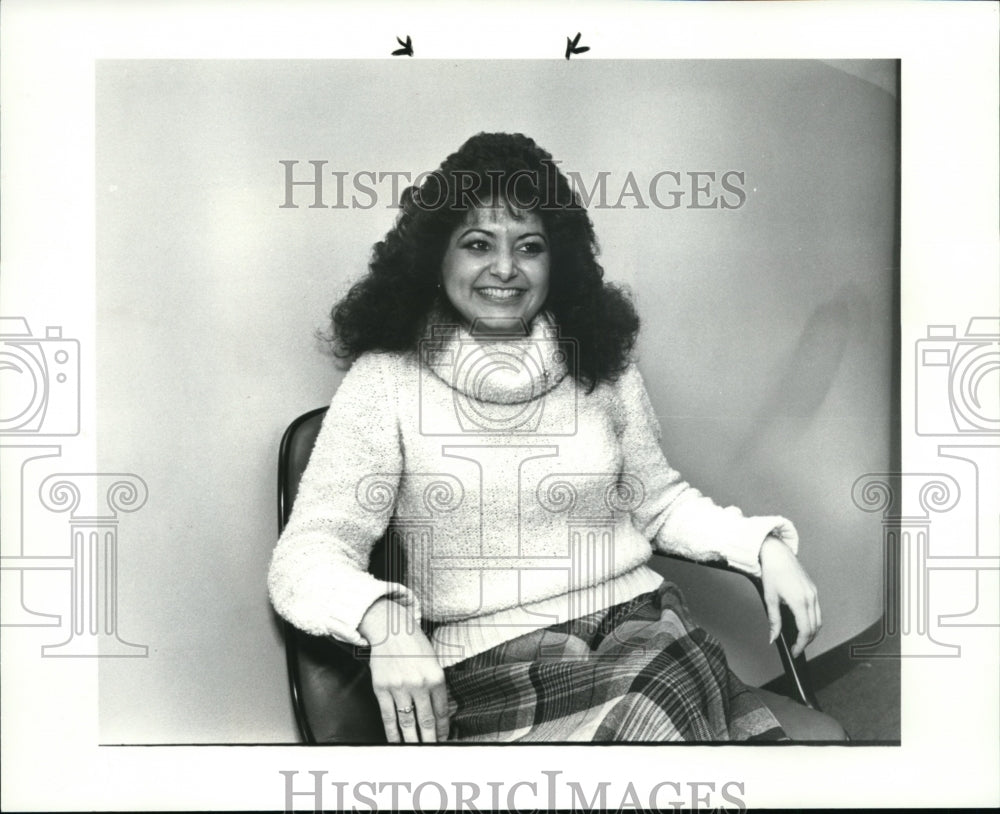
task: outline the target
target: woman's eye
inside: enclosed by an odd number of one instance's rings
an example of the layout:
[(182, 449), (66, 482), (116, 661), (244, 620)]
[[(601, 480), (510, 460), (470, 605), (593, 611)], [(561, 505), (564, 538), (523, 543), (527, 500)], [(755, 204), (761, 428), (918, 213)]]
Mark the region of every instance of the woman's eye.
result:
[(477, 239), (469, 241), (463, 244), (463, 248), (476, 252), (485, 252), (490, 248), (486, 241)]
[(543, 253), (545, 250), (545, 246), (539, 242), (530, 242), (518, 247), (520, 252), (530, 255), (537, 255)]

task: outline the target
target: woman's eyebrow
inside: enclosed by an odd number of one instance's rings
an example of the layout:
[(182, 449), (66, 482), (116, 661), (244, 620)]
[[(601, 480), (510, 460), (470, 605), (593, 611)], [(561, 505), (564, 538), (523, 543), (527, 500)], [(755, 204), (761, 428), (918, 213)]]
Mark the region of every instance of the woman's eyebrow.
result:
[[(464, 231), (458, 236), (457, 240), (462, 240), (471, 233), (478, 232), (482, 233), (492, 238), (496, 238), (496, 234), (491, 230), (481, 227), (470, 227)], [(547, 237), (541, 232), (532, 231), (515, 236), (515, 240), (522, 240), (528, 238), (539, 238), (547, 243)]]
[(480, 232), (485, 234), (491, 237), (495, 237), (495, 234), (491, 231), (487, 229), (480, 227), (470, 227), (463, 232), (459, 235), (458, 240), (460, 240), (464, 238), (471, 233), (476, 232)]

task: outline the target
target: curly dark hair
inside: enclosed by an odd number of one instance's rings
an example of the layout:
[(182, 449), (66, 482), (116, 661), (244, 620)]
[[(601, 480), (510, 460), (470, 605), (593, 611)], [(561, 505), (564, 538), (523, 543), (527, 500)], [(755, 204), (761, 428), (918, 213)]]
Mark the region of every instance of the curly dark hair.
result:
[(543, 307), (554, 316), (561, 337), (575, 339), (577, 355), (568, 368), (590, 390), (602, 381), (613, 381), (627, 366), (639, 327), (638, 316), (626, 291), (603, 280), (604, 272), (597, 260), (598, 247), (590, 217), (550, 154), (523, 134), (481, 133), (470, 138), (435, 171), (418, 177), (417, 183), (402, 191), (400, 212), (392, 229), (374, 246), (368, 272), (332, 309), (332, 332), (328, 337), (338, 358), (352, 359), (369, 350), (398, 351), (415, 350), (425, 330), (428, 315), (435, 310), (456, 314), (438, 285), (448, 239), (472, 208), (502, 201), (513, 214), (536, 212), (547, 230), (551, 253), (548, 295)]

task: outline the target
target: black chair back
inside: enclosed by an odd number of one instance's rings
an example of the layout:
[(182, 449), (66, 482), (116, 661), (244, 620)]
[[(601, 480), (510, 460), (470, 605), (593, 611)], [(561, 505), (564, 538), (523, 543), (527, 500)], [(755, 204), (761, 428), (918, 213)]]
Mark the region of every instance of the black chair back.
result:
[[(364, 651), (329, 638), (309, 635), (283, 621), (290, 690), (296, 721), (302, 740), (307, 743), (386, 743), (378, 705), (372, 690), (370, 673)], [(291, 513), (301, 477), (306, 467), (327, 409), (323, 407), (306, 413), (295, 420), (284, 433), (279, 450), (278, 473), (278, 529), (282, 531)], [(372, 553), (376, 564), (375, 573), (384, 572), (384, 555)], [(384, 543), (376, 547), (383, 551)]]

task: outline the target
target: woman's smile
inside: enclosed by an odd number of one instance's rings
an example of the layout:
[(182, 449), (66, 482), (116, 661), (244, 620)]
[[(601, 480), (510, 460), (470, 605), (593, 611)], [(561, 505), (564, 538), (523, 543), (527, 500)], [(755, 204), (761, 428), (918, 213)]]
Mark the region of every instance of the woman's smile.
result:
[(525, 293), (525, 289), (517, 288), (508, 288), (484, 287), (475, 289), (479, 295), (491, 301), (497, 302), (508, 301), (512, 300), (521, 296)]

